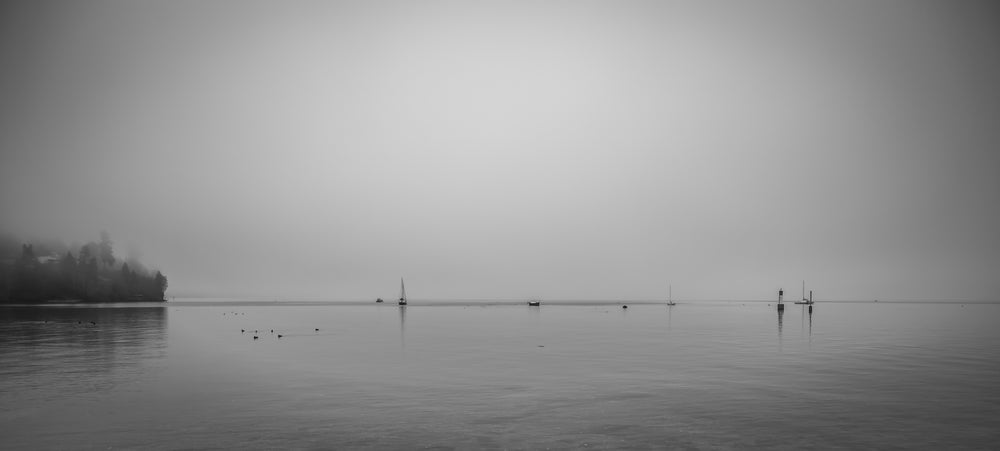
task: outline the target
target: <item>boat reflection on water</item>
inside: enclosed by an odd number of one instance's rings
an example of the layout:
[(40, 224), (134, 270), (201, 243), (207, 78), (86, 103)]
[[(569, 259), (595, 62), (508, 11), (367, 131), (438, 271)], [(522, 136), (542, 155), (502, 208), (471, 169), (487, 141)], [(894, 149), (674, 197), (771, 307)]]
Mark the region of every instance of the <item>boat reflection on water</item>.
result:
[(401, 349), (405, 349), (405, 324), (406, 314), (407, 308), (404, 307), (398, 308), (399, 313), (400, 325), (400, 343)]
[(810, 304), (809, 309), (809, 338), (812, 338), (812, 307)]
[(668, 304), (668, 308), (667, 310), (668, 314), (667, 329), (669, 331), (671, 330), (672, 320), (672, 312), (673, 308), (672, 308), (674, 304)]
[(777, 311), (778, 337), (779, 351), (783, 350), (782, 349), (782, 337), (783, 321), (784, 309), (778, 309)]

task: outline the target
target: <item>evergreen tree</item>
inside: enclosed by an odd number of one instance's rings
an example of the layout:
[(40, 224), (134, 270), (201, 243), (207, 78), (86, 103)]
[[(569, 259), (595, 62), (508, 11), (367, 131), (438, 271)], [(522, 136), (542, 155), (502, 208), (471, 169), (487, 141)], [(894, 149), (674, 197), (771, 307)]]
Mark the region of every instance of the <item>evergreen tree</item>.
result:
[(105, 230), (100, 233), (101, 240), (98, 246), (98, 256), (101, 262), (106, 266), (110, 266), (114, 264), (116, 260), (113, 254), (113, 244), (110, 239), (109, 235)]
[(167, 278), (158, 270), (154, 278), (155, 286), (158, 296), (155, 298), (159, 300), (165, 299), (164, 298), (165, 291), (168, 285)]
[(11, 284), (11, 297), (18, 300), (24, 300), (33, 301), (40, 300), (43, 296), (43, 283), (38, 262), (34, 254), (33, 248), (31, 244), (22, 244), (22, 253), (14, 265)]
[(89, 243), (81, 248), (79, 257), (78, 262), (78, 266), (82, 267), (86, 265), (90, 260), (92, 256), (90, 245)]

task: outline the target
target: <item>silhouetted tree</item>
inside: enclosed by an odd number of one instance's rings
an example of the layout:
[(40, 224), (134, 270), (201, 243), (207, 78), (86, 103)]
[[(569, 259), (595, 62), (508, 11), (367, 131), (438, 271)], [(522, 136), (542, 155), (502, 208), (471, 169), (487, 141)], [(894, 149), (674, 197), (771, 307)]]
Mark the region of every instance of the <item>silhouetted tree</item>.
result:
[(80, 253), (78, 261), (78, 265), (82, 267), (88, 263), (92, 256), (90, 245), (88, 244), (81, 247)]
[(98, 246), (98, 256), (101, 262), (106, 266), (110, 266), (114, 264), (116, 259), (113, 255), (113, 244), (110, 239), (109, 234), (105, 231), (101, 231), (100, 236), (101, 240)]
[(99, 271), (98, 263), (96, 258), (92, 257), (85, 263), (84, 269), (84, 277), (88, 280), (93, 281), (97, 280)]
[(37, 259), (34, 254), (32, 245), (23, 243), (21, 255), (14, 264), (11, 285), (11, 298), (18, 300), (23, 300), (32, 301), (41, 300), (43, 296), (43, 288), (41, 272)]
[(168, 284), (167, 278), (158, 270), (154, 278), (157, 295), (156, 299), (160, 300), (164, 299), (164, 294)]

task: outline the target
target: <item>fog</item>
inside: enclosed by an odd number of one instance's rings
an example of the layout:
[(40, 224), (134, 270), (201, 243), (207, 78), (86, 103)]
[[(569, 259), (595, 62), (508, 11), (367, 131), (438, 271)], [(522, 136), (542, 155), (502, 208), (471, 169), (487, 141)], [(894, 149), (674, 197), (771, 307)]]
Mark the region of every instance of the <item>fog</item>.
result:
[(1000, 287), (1000, 160), (1000, 52), (1000, 9), (990, 2), (785, 2), (475, 2), (25, 1), (0, 4), (0, 229), (23, 237), (88, 242), (107, 229), (122, 255), (131, 255), (169, 276), (168, 296), (219, 295), (340, 299), (392, 298), (403, 276), (411, 299), (664, 299), (671, 284), (675, 299), (772, 299), (780, 286), (796, 295), (803, 279), (819, 299), (942, 299), (995, 300)]

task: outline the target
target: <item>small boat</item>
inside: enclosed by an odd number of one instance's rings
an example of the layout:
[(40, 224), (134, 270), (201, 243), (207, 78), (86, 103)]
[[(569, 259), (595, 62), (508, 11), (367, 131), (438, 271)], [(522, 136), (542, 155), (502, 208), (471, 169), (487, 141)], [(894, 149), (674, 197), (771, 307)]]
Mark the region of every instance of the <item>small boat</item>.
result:
[(795, 305), (796, 304), (810, 305), (813, 304), (812, 295), (812, 290), (810, 290), (809, 294), (809, 298), (805, 298), (805, 285), (803, 280), (802, 291), (802, 300), (800, 301), (795, 301)]
[(378, 303), (382, 303), (384, 302), (382, 298), (377, 298), (375, 302)]
[(668, 300), (666, 304), (666, 305), (671, 306), (675, 305), (677, 304), (673, 301), (672, 300), (672, 285), (670, 285), (669, 288)]
[(540, 300), (529, 300), (528, 303), (529, 306), (540, 306)]
[(403, 306), (407, 305), (407, 303), (405, 291), (405, 287), (402, 277), (401, 280), (401, 292), (400, 297), (398, 303), (398, 305)]

